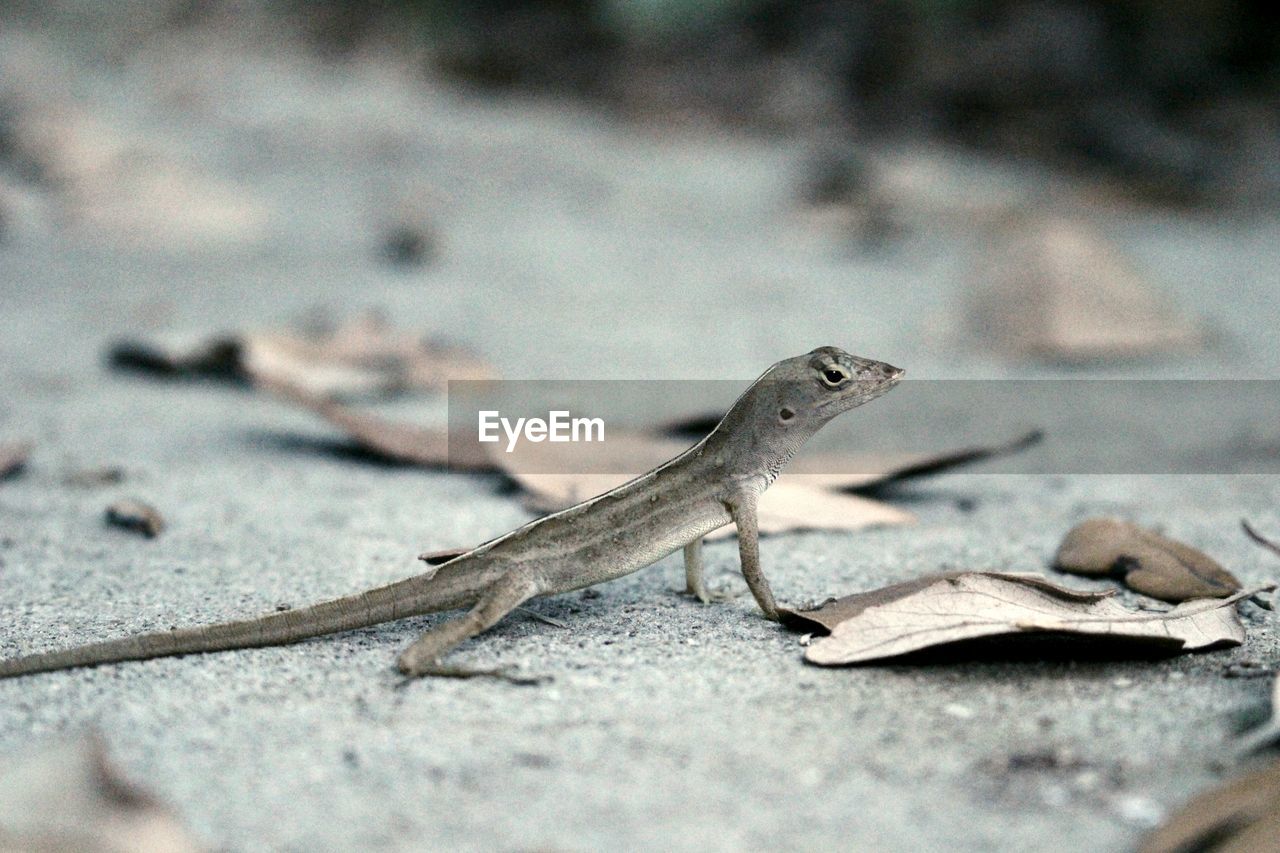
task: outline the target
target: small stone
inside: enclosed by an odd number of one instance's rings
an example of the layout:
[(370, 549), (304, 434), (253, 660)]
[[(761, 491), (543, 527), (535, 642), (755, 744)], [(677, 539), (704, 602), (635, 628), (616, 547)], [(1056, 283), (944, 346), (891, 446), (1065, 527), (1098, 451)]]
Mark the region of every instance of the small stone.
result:
[(111, 504), (106, 510), (105, 519), (107, 524), (142, 534), (147, 538), (155, 538), (162, 532), (166, 522), (157, 510), (144, 502), (134, 499), (122, 499)]

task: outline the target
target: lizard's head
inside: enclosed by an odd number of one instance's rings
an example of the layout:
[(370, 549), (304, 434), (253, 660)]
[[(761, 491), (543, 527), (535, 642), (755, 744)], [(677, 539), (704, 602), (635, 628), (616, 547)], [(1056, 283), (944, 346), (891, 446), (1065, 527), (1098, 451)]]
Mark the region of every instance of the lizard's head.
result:
[(905, 371), (885, 363), (854, 356), (836, 347), (821, 347), (803, 355), (778, 362), (761, 376), (738, 400), (709, 439), (730, 448), (749, 472), (761, 456), (769, 461), (770, 480), (804, 442), (835, 416), (883, 395), (900, 380)]
[(903, 370), (885, 363), (859, 357), (835, 347), (820, 347), (807, 354), (780, 362), (770, 372), (770, 379), (780, 380), (776, 387), (778, 410), (775, 417), (782, 426), (795, 421), (797, 426), (805, 424), (816, 428), (837, 415), (883, 395), (905, 375)]

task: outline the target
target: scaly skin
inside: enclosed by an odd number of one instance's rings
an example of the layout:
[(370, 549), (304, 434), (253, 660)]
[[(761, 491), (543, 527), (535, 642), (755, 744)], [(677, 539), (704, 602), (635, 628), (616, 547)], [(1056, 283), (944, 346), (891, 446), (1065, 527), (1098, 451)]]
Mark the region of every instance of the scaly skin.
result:
[(777, 619), (777, 608), (759, 562), (756, 503), (796, 451), (829, 420), (888, 391), (903, 375), (903, 370), (826, 347), (774, 364), (743, 393), (715, 429), (698, 444), (663, 465), (604, 494), (535, 521), (459, 555), (423, 574), (353, 595), (255, 619), (135, 636), (0, 661), (0, 678), (54, 670), (166, 656), (293, 643), (311, 637), (371, 626), (415, 615), (469, 607), (468, 613), (433, 627), (398, 657), (397, 666), (405, 676), (472, 674), (443, 667), (439, 660), (459, 643), (487, 629), (530, 598), (568, 592), (626, 575), (684, 548), (689, 591), (706, 600), (698, 544), (704, 535), (732, 521), (737, 526), (742, 572), (765, 617)]

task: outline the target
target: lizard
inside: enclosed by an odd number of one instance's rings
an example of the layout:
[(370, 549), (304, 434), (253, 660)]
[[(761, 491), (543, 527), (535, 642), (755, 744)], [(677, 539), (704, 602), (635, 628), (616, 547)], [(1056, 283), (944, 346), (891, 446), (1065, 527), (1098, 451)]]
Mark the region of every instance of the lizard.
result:
[(295, 643), (308, 638), (367, 627), (423, 614), (469, 608), (466, 613), (436, 624), (398, 656), (396, 666), (405, 677), (463, 674), (442, 665), (443, 656), (465, 641), (485, 631), (532, 598), (570, 592), (630, 574), (683, 548), (687, 591), (704, 602), (710, 601), (703, 577), (701, 537), (729, 523), (736, 525), (742, 575), (765, 618), (778, 621), (778, 607), (760, 564), (756, 502), (799, 448), (833, 417), (879, 397), (899, 382), (905, 371), (885, 363), (855, 356), (835, 347), (821, 347), (805, 354), (777, 362), (752, 383), (705, 438), (664, 464), (620, 486), (561, 511), (537, 519), (474, 548), (432, 560), (427, 572), (348, 596), (252, 619), (138, 635), (0, 660), (0, 678), (78, 667), (170, 656)]

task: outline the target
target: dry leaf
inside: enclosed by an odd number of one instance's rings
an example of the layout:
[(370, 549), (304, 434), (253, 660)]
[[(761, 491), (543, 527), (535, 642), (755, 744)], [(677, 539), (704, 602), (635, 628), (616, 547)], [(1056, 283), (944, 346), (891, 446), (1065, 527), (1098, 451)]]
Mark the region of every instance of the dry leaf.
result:
[[(761, 536), (808, 530), (851, 531), (878, 526), (888, 526), (915, 523), (916, 517), (912, 513), (886, 503), (862, 496), (831, 491), (780, 478), (777, 482), (759, 498), (757, 514), (758, 529)], [(736, 536), (736, 530), (731, 524), (710, 533), (706, 538), (712, 540)]]
[(172, 811), (122, 777), (110, 763), (99, 738), (84, 735), (19, 756), (10, 756), (0, 763), (0, 851), (81, 851), (85, 853), (121, 853), (125, 851), (145, 851), (149, 853), (193, 853), (201, 848)]
[[(1057, 586), (1041, 578), (999, 573), (969, 572), (939, 578), (920, 586), (901, 585), (874, 593), (882, 601), (838, 601), (826, 606), (854, 614), (834, 624), (829, 636), (811, 643), (804, 656), (811, 662), (826, 665), (850, 664), (883, 659), (957, 642), (986, 637), (1043, 634), (1106, 638), (1109, 643), (1128, 643), (1151, 650), (1184, 651), (1242, 643), (1245, 631), (1231, 604), (1252, 593), (1241, 592), (1227, 599), (1209, 599), (1184, 603), (1166, 612), (1132, 611), (1113, 599), (1110, 593), (1085, 592)], [(791, 615), (822, 624), (833, 619), (809, 612)]]
[(1054, 567), (1060, 571), (1089, 576), (1117, 577), (1133, 590), (1165, 601), (1178, 602), (1198, 598), (1228, 596), (1240, 589), (1240, 582), (1210, 557), (1198, 550), (1149, 530), (1119, 519), (1096, 518), (1087, 520), (1073, 528), (1063, 540), (1054, 559)]
[(33, 446), (27, 442), (10, 442), (8, 443), (0, 443), (0, 481), (18, 476), (24, 469)]
[(311, 411), (338, 428), (365, 450), (392, 461), (428, 468), (451, 468), (457, 470), (487, 471), (496, 470), (488, 455), (470, 441), (458, 441), (451, 455), (448, 431), (400, 423), (359, 411), (343, 404), (286, 382), (264, 380), (259, 384), (263, 389)]
[(549, 512), (557, 511), (610, 490), (664, 463), (687, 450), (695, 442), (613, 429), (604, 442), (578, 443), (570, 446), (522, 441), (509, 453), (502, 444), (487, 445), (490, 462), (519, 485), (528, 494), (527, 503), (534, 511)]
[(122, 342), (113, 346), (108, 359), (113, 366), (161, 375), (215, 378), (243, 382), (288, 384), (315, 396), (329, 397), (383, 396), (408, 390), (439, 391), (452, 379), (492, 379), (492, 371), (469, 351), (432, 342), (393, 327), (375, 314), (365, 314), (329, 329), (249, 331), (195, 342), (185, 341)]
[(1275, 853), (1280, 837), (1280, 760), (1195, 797), (1145, 839), (1139, 849), (1139, 853), (1188, 853), (1218, 851), (1222, 853)]
[[(611, 432), (606, 442), (570, 446), (522, 442), (510, 453), (500, 448), (490, 451), (491, 460), (529, 494), (528, 504), (537, 511), (549, 512), (559, 510), (614, 488), (686, 451), (692, 442), (665, 437), (674, 430), (663, 426), (656, 434)], [(884, 504), (835, 491), (868, 490), (910, 478), (939, 472), (1030, 446), (1041, 438), (1035, 431), (1006, 444), (938, 453), (913, 453), (849, 455), (819, 454), (795, 458), (761, 500), (762, 533), (766, 506), (771, 503), (779, 516), (797, 517), (803, 512), (804, 498), (824, 501), (814, 506), (814, 514), (843, 507), (857, 515)], [(865, 521), (852, 520), (834, 529), (857, 529), (872, 524), (911, 521), (909, 513), (898, 512)], [(808, 527), (827, 529), (827, 524), (783, 525), (774, 528), (772, 532)], [(833, 499), (853, 499), (843, 503)]]
[(1083, 222), (1056, 218), (1020, 225), (992, 250), (986, 251), (973, 273), (974, 291), (968, 313), (972, 336), (985, 347), (995, 346), (1010, 355), (1073, 361), (1140, 355), (1197, 348), (1203, 344), (1202, 332), (1180, 315), (1119, 250)]
[[(312, 411), (343, 431), (363, 448), (392, 460), (432, 468), (475, 471), (500, 470), (524, 490), (526, 505), (535, 512), (555, 512), (605, 492), (662, 464), (688, 449), (693, 442), (668, 436), (687, 425), (668, 426), (645, 432), (611, 431), (606, 441), (568, 445), (524, 441), (508, 453), (502, 444), (479, 444), (466, 435), (451, 444), (447, 431), (401, 424), (359, 411), (286, 382), (266, 381), (261, 386), (277, 395)], [(760, 499), (758, 518), (760, 534), (765, 535), (801, 530), (857, 530), (869, 527), (914, 522), (913, 514), (870, 498), (837, 490), (864, 489), (939, 471), (1027, 447), (1039, 440), (1039, 433), (1031, 433), (1007, 444), (935, 454), (889, 454), (877, 456), (821, 456), (811, 461), (795, 460), (789, 468)], [(709, 535), (710, 540), (734, 535), (734, 528), (727, 526)], [(815, 473), (828, 470), (853, 473)]]
[(237, 336), (227, 335), (195, 340), (184, 336), (169, 336), (149, 341), (122, 340), (114, 343), (109, 350), (107, 358), (109, 365), (117, 369), (128, 370), (164, 377), (210, 378), (231, 381), (245, 381), (242, 363), (242, 346)]
[[(527, 494), (526, 504), (535, 511), (554, 512), (608, 491), (653, 468), (688, 449), (688, 443), (636, 433), (629, 434), (613, 432), (605, 443), (575, 446), (567, 452), (563, 446), (525, 442), (510, 454), (498, 449), (490, 455)], [(761, 496), (758, 506), (758, 525), (761, 536), (801, 530), (857, 530), (872, 526), (911, 523), (916, 518), (911, 513), (869, 498), (809, 485), (801, 476), (793, 478), (787, 471)], [(736, 535), (731, 524), (708, 534), (709, 541)], [(560, 471), (574, 467), (589, 473), (542, 473), (556, 470), (556, 459), (560, 459)]]
[(106, 510), (105, 519), (109, 525), (140, 533), (147, 538), (155, 538), (162, 532), (166, 523), (158, 511), (146, 503), (133, 499), (122, 499), (111, 504)]
[(1263, 547), (1280, 557), (1280, 544), (1265, 537), (1254, 528), (1250, 524), (1247, 520), (1242, 520), (1242, 526), (1246, 534), (1254, 541)]
[(1250, 731), (1241, 739), (1240, 748), (1242, 752), (1251, 752), (1280, 742), (1280, 677), (1273, 679), (1271, 702), (1271, 715), (1268, 721)]
[(797, 631), (829, 634), (838, 624), (859, 614), (870, 607), (892, 602), (920, 591), (940, 580), (960, 576), (959, 571), (930, 575), (863, 593), (857, 593), (838, 599), (832, 598), (815, 608), (799, 611), (779, 607), (779, 614), (781, 623)]
[(436, 566), (441, 565), (467, 553), (472, 549), (464, 548), (452, 548), (437, 551), (421, 553), (418, 557), (419, 560), (431, 566)]

